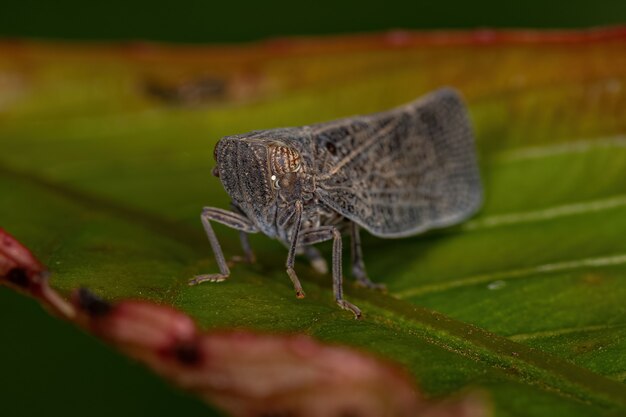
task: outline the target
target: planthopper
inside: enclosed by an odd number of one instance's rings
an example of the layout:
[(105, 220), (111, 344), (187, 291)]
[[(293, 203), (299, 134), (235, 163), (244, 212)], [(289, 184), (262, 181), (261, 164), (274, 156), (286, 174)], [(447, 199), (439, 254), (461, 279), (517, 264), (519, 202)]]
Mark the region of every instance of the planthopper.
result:
[(327, 273), (327, 264), (314, 245), (332, 239), (332, 274), (334, 297), (339, 306), (354, 313), (356, 318), (362, 316), (359, 308), (342, 297), (342, 235), (348, 235), (351, 241), (352, 273), (359, 285), (381, 289), (385, 287), (370, 281), (365, 269), (359, 232), (363, 229), (379, 238), (399, 238), (458, 223), (473, 214), (481, 203), (482, 193), (473, 135), (466, 108), (459, 94), (453, 89), (443, 88), (410, 103), (388, 111), (364, 116), (356, 116), (308, 126), (262, 130), (221, 138), (214, 148), (216, 165), (212, 173), (218, 177), (232, 200), (231, 210), (209, 207), (203, 209), (201, 219), (219, 267), (219, 273), (195, 276), (189, 285), (222, 281), (229, 277), (230, 271), (219, 243), (210, 223), (214, 221), (239, 231), (246, 262), (253, 262), (255, 258), (248, 241), (248, 234), (260, 232), (283, 243), (288, 249), (286, 269), (299, 299), (305, 296), (294, 267), (295, 255), (305, 255), (318, 272)]

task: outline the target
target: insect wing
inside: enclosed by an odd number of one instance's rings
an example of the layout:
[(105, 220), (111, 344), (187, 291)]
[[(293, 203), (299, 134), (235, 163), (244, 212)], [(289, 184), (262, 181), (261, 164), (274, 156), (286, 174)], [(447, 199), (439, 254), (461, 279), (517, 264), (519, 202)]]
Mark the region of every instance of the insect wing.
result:
[(327, 205), (378, 237), (399, 237), (411, 235), (433, 228), (446, 226), (459, 222), (474, 213), (480, 205), (482, 194), (472, 131), (466, 109), (458, 93), (451, 89), (441, 89), (409, 104), (387, 112), (344, 119), (311, 127), (316, 166), (318, 196)]

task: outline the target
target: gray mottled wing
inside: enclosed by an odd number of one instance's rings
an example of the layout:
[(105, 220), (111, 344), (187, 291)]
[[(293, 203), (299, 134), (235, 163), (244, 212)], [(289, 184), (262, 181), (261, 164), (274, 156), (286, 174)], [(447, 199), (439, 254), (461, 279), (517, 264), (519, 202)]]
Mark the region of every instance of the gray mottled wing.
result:
[(344, 119), (310, 127), (316, 174), (318, 196), (326, 204), (378, 237), (399, 237), (411, 235), (433, 228), (447, 226), (461, 221), (476, 211), (481, 202), (482, 194), (473, 135), (465, 106), (457, 92), (446, 88), (434, 92), (412, 103), (387, 112)]

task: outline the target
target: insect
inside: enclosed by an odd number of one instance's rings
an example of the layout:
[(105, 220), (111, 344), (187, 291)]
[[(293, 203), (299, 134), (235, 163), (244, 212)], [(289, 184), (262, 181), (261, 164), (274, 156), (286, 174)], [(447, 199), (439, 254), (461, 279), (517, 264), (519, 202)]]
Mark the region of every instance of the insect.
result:
[(295, 255), (306, 255), (317, 272), (327, 272), (327, 264), (313, 245), (332, 239), (332, 274), (334, 297), (339, 306), (361, 317), (359, 308), (343, 298), (342, 259), (342, 233), (351, 237), (352, 272), (358, 284), (371, 288), (385, 288), (369, 279), (364, 265), (359, 232), (361, 228), (380, 238), (398, 238), (414, 235), (432, 228), (445, 227), (462, 221), (475, 212), (481, 203), (482, 193), (472, 131), (465, 106), (456, 90), (443, 88), (403, 106), (384, 112), (363, 116), (357, 116), (309, 126), (255, 131), (221, 138), (213, 151), (217, 163), (212, 173), (218, 177), (232, 200), (232, 211), (207, 206), (202, 210), (201, 219), (219, 268), (219, 273), (195, 276), (189, 285), (207, 281), (218, 282), (228, 278), (230, 271), (210, 222), (218, 222), (239, 231), (246, 262), (255, 262), (247, 234), (260, 232), (283, 243), (288, 249), (286, 269), (299, 299), (305, 295), (294, 268)]

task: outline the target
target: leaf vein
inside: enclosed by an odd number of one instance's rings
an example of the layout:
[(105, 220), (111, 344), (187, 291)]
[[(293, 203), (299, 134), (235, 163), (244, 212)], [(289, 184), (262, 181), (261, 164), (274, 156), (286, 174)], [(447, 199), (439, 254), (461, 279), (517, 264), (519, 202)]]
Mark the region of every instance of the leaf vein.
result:
[(461, 287), (464, 287), (497, 281), (527, 277), (533, 275), (541, 275), (556, 272), (568, 271), (589, 268), (598, 268), (602, 267), (626, 264), (626, 254), (617, 254), (609, 256), (589, 258), (579, 260), (558, 262), (528, 267), (473, 276), (440, 283), (411, 288), (396, 292), (394, 295), (400, 299), (404, 299), (427, 294), (441, 292)]

